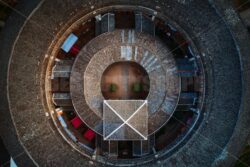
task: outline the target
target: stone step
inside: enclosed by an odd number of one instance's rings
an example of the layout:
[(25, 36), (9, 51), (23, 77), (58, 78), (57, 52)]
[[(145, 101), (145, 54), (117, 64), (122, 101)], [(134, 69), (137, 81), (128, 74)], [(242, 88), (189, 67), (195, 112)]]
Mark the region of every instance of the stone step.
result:
[(178, 71), (179, 76), (184, 77), (192, 77), (197, 76), (198, 71), (197, 66), (195, 62), (196, 61), (189, 61), (189, 59), (185, 58), (181, 59), (177, 59), (177, 63)]
[(51, 79), (58, 78), (69, 78), (71, 73), (72, 66), (73, 65), (68, 62), (58, 62), (52, 69), (52, 74)]
[(155, 25), (153, 21), (149, 18), (145, 17), (142, 13), (139, 13), (135, 15), (135, 28), (137, 32), (144, 32), (152, 35), (155, 36)]
[(179, 105), (189, 105), (193, 106), (195, 103), (198, 97), (198, 93), (194, 92), (184, 92), (186, 93), (181, 93), (179, 103)]
[(115, 14), (111, 13), (107, 13), (105, 14), (101, 16), (102, 15), (98, 15), (94, 18), (96, 18), (96, 36), (100, 35), (101, 34), (106, 32), (110, 32), (114, 31), (115, 27)]
[(149, 154), (153, 149), (155, 145), (155, 135), (152, 135), (148, 137), (148, 140), (145, 140), (133, 141), (133, 156), (141, 157), (142, 156)]
[(61, 107), (68, 106), (72, 106), (71, 98), (70, 93), (53, 93), (52, 99), (53, 103), (57, 106), (63, 106)]

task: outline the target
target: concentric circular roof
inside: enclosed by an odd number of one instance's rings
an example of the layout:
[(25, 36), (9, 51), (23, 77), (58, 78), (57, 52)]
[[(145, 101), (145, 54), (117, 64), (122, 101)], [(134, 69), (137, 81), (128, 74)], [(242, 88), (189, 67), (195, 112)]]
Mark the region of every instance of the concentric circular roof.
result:
[[(0, 100), (1, 124), (1, 131), (4, 141), (13, 157), (17, 159), (18, 166), (102, 166), (143, 166), (148, 165), (163, 166), (228, 166), (232, 164), (247, 138), (248, 134), (249, 115), (249, 62), (247, 56), (249, 52), (249, 36), (233, 8), (226, 2), (218, 0), (212, 2), (180, 1), (103, 1), (49, 1), (40, 1), (24, 2), (17, 9), (30, 16), (24, 20), (23, 16), (15, 14), (10, 18), (6, 28), (1, 34), (0, 59), (2, 84), (0, 84), (2, 95)], [(103, 110), (107, 105), (120, 106), (126, 102), (117, 103), (105, 102), (101, 92), (101, 75), (109, 65), (121, 61), (132, 61), (141, 65), (148, 73), (150, 80), (150, 88), (149, 95), (138, 117), (138, 125), (142, 126), (148, 125), (148, 133), (147, 140), (129, 140), (123, 141), (107, 140), (102, 137), (103, 123)], [(111, 122), (107, 119), (112, 125), (122, 120), (127, 129), (137, 130), (133, 123), (123, 119)], [(122, 109), (134, 108), (129, 105)]]
[[(154, 38), (143, 34), (138, 34), (132, 31), (130, 32), (134, 33), (134, 42), (126, 42), (122, 40), (122, 36), (129, 33), (129, 30), (117, 30), (113, 32), (104, 34), (99, 36), (89, 43), (84, 47), (75, 61), (71, 74), (71, 96), (74, 107), (80, 116), (86, 124), (98, 133), (102, 135), (102, 124), (103, 102), (104, 98), (101, 91), (101, 81), (102, 75), (107, 67), (115, 62), (126, 61), (131, 61), (136, 62), (146, 69), (149, 75), (150, 81), (150, 91), (147, 98), (149, 107), (149, 134), (153, 133), (161, 127), (170, 117), (175, 110), (180, 93), (180, 80), (177, 74), (177, 67), (171, 54), (167, 54), (169, 51), (157, 40), (150, 38)], [(154, 46), (144, 45), (150, 41), (150, 45)], [(150, 52), (147, 48), (151, 48)], [(147, 59), (143, 57), (148, 56)]]

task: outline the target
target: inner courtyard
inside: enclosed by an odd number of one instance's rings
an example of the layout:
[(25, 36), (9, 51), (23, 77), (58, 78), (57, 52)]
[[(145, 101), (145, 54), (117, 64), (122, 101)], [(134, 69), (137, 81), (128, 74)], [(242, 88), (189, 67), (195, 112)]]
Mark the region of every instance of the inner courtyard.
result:
[(130, 99), (135, 100), (142, 99), (140, 100), (146, 99), (149, 93), (150, 86), (149, 88), (150, 82), (149, 77), (146, 70), (141, 66), (138, 63), (126, 61), (124, 62), (118, 62), (110, 65), (104, 72), (102, 77), (101, 84), (102, 93), (105, 99), (116, 100), (126, 100)]

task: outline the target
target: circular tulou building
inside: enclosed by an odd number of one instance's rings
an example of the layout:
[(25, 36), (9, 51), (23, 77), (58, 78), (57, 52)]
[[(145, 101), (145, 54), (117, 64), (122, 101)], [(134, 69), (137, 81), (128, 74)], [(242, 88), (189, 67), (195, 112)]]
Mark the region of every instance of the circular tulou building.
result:
[(223, 0), (87, 0), (32, 0), (19, 3), (7, 22), (6, 27), (1, 31), (0, 40), (1, 93), (0, 100), (0, 133), (9, 152), (19, 167), (44, 166), (157, 166), (180, 167), (233, 166), (248, 139), (250, 116), (250, 58), (249, 35), (231, 2)]

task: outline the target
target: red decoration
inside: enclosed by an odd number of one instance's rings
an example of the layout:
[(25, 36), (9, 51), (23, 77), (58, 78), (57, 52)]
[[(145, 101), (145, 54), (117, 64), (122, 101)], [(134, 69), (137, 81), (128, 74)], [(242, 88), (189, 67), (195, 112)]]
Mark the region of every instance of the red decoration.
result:
[(95, 137), (96, 136), (95, 132), (90, 129), (88, 129), (84, 134), (84, 138), (88, 140), (88, 141), (92, 141)]
[(71, 123), (75, 129), (79, 128), (82, 124), (82, 122), (80, 118), (79, 117), (75, 117), (75, 118), (71, 120)]
[(73, 45), (73, 46), (70, 51), (71, 54), (76, 55), (78, 54), (80, 50), (78, 46), (77, 45)]

